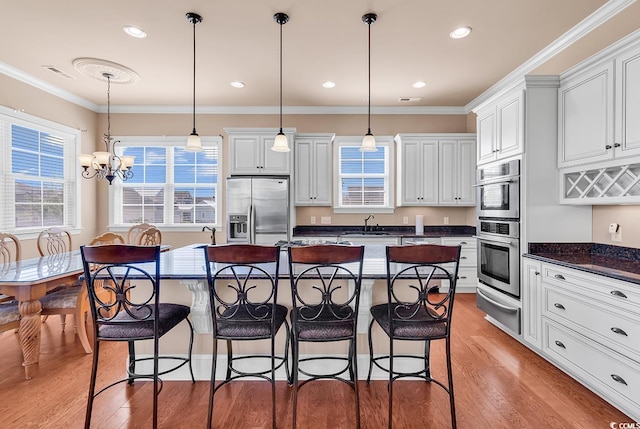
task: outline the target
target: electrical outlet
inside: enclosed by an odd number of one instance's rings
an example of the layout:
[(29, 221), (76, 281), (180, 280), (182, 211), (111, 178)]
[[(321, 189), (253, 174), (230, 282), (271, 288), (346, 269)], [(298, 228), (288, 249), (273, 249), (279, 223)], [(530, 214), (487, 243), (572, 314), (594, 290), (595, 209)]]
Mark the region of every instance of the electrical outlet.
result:
[(621, 229), (619, 226), (617, 229), (617, 232), (611, 233), (611, 241), (614, 242), (620, 242), (622, 241), (621, 236)]
[(444, 217), (444, 225), (448, 225), (449, 223), (449, 217)]
[(316, 224), (316, 216), (311, 216), (310, 219), (310, 223), (312, 224)]
[(403, 219), (403, 224), (408, 224), (409, 220), (408, 216), (404, 216)]
[(329, 216), (322, 216), (321, 219), (321, 224), (331, 224), (331, 217)]

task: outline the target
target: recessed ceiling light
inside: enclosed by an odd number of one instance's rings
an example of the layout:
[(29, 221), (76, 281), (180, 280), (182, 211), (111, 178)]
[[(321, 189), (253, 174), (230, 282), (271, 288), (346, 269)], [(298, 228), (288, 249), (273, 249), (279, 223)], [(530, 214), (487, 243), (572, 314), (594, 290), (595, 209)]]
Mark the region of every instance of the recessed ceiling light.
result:
[(230, 85), (235, 88), (244, 88), (245, 86), (246, 85), (242, 82), (238, 81), (233, 81), (229, 83), (231, 84)]
[(325, 88), (333, 88), (337, 85), (333, 82), (331, 81), (327, 81), (322, 84), (322, 86)]
[(123, 28), (124, 32), (129, 35), (136, 38), (145, 38), (147, 37), (147, 33), (143, 31), (143, 30), (133, 26), (126, 26), (124, 27)]
[(472, 30), (471, 27), (465, 26), (457, 28), (450, 33), (450, 37), (454, 39), (458, 39), (466, 37), (470, 34)]
[(422, 81), (418, 81), (412, 84), (413, 89), (414, 88), (422, 88), (426, 86), (426, 83)]

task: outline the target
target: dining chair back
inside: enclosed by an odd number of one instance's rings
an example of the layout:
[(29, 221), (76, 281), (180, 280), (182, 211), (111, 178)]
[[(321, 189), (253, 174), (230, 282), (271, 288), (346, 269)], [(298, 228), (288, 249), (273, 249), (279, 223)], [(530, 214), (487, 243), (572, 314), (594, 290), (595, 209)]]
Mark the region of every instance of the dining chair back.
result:
[[(162, 387), (160, 376), (188, 364), (192, 380), (195, 384), (191, 361), (193, 338), (193, 329), (188, 317), (191, 309), (185, 305), (160, 302), (160, 247), (109, 244), (97, 246), (81, 246), (81, 252), (93, 323), (94, 352), (85, 422), (85, 428), (89, 429), (95, 397), (107, 389), (125, 381), (131, 384), (137, 379), (153, 379), (153, 428), (158, 427), (158, 395)], [(114, 341), (127, 342), (129, 347), (129, 359), (126, 378), (110, 384), (96, 392), (96, 384), (100, 346), (102, 341)], [(187, 322), (190, 333), (187, 357), (173, 356), (159, 356), (159, 339), (183, 321)], [(140, 340), (151, 340), (153, 344), (153, 371), (149, 373), (138, 373), (135, 366), (141, 361), (146, 361), (150, 358), (135, 358), (135, 342)], [(112, 292), (108, 301), (101, 300), (100, 288), (110, 288)], [(160, 371), (158, 361), (168, 359), (173, 365)]]
[[(0, 278), (9, 271), (10, 264), (20, 260), (21, 256), (21, 247), (19, 239), (15, 236), (9, 233), (0, 232)], [(18, 303), (14, 297), (0, 294), (0, 333), (10, 330), (17, 330), (20, 323), (20, 317)]]
[(44, 230), (38, 235), (37, 242), (37, 248), (41, 256), (60, 254), (72, 251), (72, 239), (70, 233), (65, 229), (58, 227), (52, 227)]
[(138, 236), (144, 231), (149, 228), (155, 226), (148, 223), (141, 223), (132, 226), (129, 228), (127, 236), (127, 242), (130, 244), (138, 244), (139, 240), (138, 241)]
[(5, 265), (15, 262), (21, 259), (21, 245), (19, 239), (15, 235), (8, 233), (0, 232), (0, 264)]
[[(360, 428), (359, 395), (357, 377), (357, 327), (364, 246), (324, 245), (288, 247), (290, 279), (293, 307), (291, 311), (292, 348), (293, 428), (296, 428), (298, 390), (308, 383), (320, 379), (338, 380), (348, 384), (355, 392), (355, 415), (356, 427)], [(348, 345), (344, 356), (324, 355), (305, 358), (300, 358), (300, 343), (306, 342), (321, 343), (346, 341)], [(333, 362), (340, 366), (338, 370), (323, 372), (316, 371), (309, 365), (319, 361), (326, 363)], [(299, 374), (303, 374), (307, 379), (299, 382)]]
[[(228, 383), (239, 378), (248, 377), (258, 377), (271, 382), (272, 428), (276, 428), (275, 387), (275, 371), (284, 364), (287, 377), (289, 379), (288, 359), (289, 337), (289, 326), (286, 320), (288, 308), (277, 303), (278, 293), (278, 277), (281, 251), (279, 247), (247, 244), (219, 245), (209, 245), (204, 248), (212, 318), (213, 336), (213, 350), (208, 421), (208, 427), (212, 428), (212, 420), (215, 392)], [(270, 351), (268, 355), (233, 356), (232, 341), (256, 341), (259, 340), (270, 340)], [(215, 378), (217, 362), (218, 340), (226, 340), (227, 352), (226, 378), (215, 387)], [(284, 356), (275, 356), (275, 336), (283, 325), (285, 333)], [(251, 371), (239, 365), (242, 361), (251, 363)], [(269, 364), (267, 368), (258, 364), (268, 358)]]
[(153, 226), (146, 229), (139, 234), (136, 239), (137, 240), (134, 244), (146, 246), (154, 246), (162, 244), (162, 236), (160, 231), (157, 227)]
[[(372, 318), (369, 328), (369, 344), (370, 360), (367, 383), (369, 383), (374, 365), (388, 374), (388, 428), (392, 429), (393, 419), (393, 382), (399, 378), (410, 377), (418, 377), (437, 384), (445, 390), (449, 396), (449, 401), (452, 427), (456, 428), (456, 422), (450, 346), (451, 326), (461, 247), (456, 246), (426, 245), (387, 246), (386, 252), (387, 268), (387, 302), (371, 306), (370, 310)], [(433, 340), (445, 340), (445, 355), (447, 371), (447, 385), (432, 377), (430, 365), (431, 358), (430, 346)], [(424, 355), (394, 354), (394, 340), (415, 341), (424, 342)], [(389, 353), (374, 357), (372, 329), (376, 323), (389, 338)], [(394, 367), (394, 359), (400, 357), (406, 365), (410, 361), (418, 362), (420, 369), (399, 370)], [(447, 286), (448, 290), (444, 293), (436, 293)], [(384, 366), (380, 361), (389, 363)]]
[(106, 232), (92, 239), (89, 244), (91, 246), (97, 245), (112, 244), (126, 244), (123, 236), (119, 234), (111, 232)]

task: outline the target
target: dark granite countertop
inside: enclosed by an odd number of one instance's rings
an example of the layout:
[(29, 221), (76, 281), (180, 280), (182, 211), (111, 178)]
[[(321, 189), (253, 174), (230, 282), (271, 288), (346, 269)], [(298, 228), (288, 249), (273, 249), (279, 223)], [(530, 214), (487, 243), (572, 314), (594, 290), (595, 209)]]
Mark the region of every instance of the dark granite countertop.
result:
[[(372, 226), (374, 234), (372, 236), (377, 232), (383, 235), (393, 235), (405, 237), (437, 237), (460, 236), (470, 236), (475, 235), (477, 229), (473, 226), (459, 225), (444, 225), (434, 226), (424, 225), (424, 235), (415, 235), (415, 226), (402, 226)], [(363, 233), (363, 226), (333, 225), (307, 225), (294, 227), (293, 234), (294, 237), (308, 237), (339, 236), (345, 234)]]
[(528, 252), (523, 256), (579, 270), (633, 283), (640, 285), (640, 249), (594, 243), (530, 243)]

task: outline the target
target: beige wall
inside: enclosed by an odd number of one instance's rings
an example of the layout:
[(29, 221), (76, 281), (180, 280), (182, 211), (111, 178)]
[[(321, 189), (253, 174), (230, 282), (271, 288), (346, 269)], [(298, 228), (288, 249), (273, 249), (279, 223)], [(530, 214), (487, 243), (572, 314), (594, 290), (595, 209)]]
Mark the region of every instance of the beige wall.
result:
[[(615, 206), (593, 206), (592, 216), (593, 218), (593, 241), (599, 243), (617, 245), (636, 248), (640, 248), (640, 205), (619, 205)], [(608, 231), (610, 223), (616, 223), (620, 225), (621, 236), (622, 242), (612, 242), (611, 235)]]

